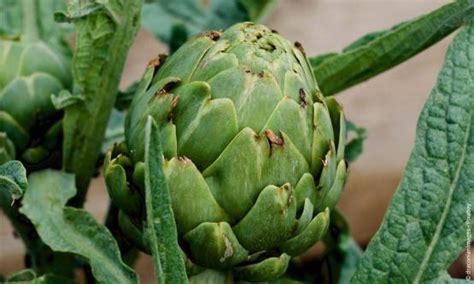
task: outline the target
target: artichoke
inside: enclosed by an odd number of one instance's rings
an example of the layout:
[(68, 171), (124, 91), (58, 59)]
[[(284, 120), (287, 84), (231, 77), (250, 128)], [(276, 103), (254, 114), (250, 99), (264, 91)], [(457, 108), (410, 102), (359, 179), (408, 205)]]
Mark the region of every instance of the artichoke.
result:
[(145, 74), (130, 107), (125, 126), (126, 142), (114, 146), (106, 156), (105, 175), (108, 191), (115, 205), (121, 209), (118, 222), (124, 234), (138, 246), (146, 250), (146, 242), (142, 236), (144, 178), (144, 129), (148, 115), (152, 116), (159, 127), (165, 161), (163, 165), (172, 200), (172, 205), (181, 247), (187, 258), (197, 266), (218, 270), (231, 270), (237, 278), (249, 281), (268, 281), (279, 277), (286, 272), (290, 258), (301, 255), (322, 238), (328, 227), (330, 210), (335, 206), (344, 185), (347, 165), (344, 160), (345, 134), (345, 119), (339, 104), (334, 99), (325, 99), (320, 92), (301, 45), (291, 43), (276, 32), (264, 26), (241, 22), (223, 32), (208, 32), (191, 39), (155, 70), (157, 64), (152, 64)]
[(51, 98), (51, 94), (56, 94), (65, 89), (70, 89), (72, 77), (68, 62), (63, 56), (41, 41), (24, 41), (0, 40), (0, 163), (13, 159), (20, 159), (26, 166), (35, 167), (41, 167), (40, 165), (52, 160), (59, 160), (57, 156), (62, 130), (61, 122), (62, 112), (54, 108)]

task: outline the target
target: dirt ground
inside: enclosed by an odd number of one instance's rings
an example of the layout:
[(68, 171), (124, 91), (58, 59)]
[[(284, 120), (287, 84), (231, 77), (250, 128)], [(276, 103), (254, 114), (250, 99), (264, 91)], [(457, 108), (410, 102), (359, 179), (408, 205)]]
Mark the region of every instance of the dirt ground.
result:
[[(346, 215), (351, 224), (354, 236), (360, 244), (365, 245), (377, 229), (390, 200), (397, 186), (413, 145), (417, 117), (434, 84), (442, 63), (451, 36), (407, 62), (365, 83), (341, 93), (338, 98), (343, 105), (348, 119), (368, 129), (369, 134), (363, 155), (350, 167), (350, 176), (339, 206)], [(367, 32), (387, 28), (399, 22), (430, 11), (446, 2), (431, 0), (282, 0), (274, 12), (265, 22), (271, 27), (293, 41), (298, 41), (302, 43), (308, 55), (315, 55), (326, 52), (339, 50), (349, 43)], [(120, 86), (123, 88), (140, 77), (148, 60), (158, 54), (166, 52), (165, 46), (157, 42), (145, 31), (141, 31), (127, 61), (123, 80)], [(4, 216), (0, 213), (0, 273), (7, 274), (23, 268), (22, 259), (23, 247), (19, 241), (14, 239), (11, 228)], [(86, 207), (100, 219), (105, 213), (107, 200), (103, 179), (96, 179), (93, 183)], [(143, 283), (152, 283), (151, 265), (147, 257), (142, 257), (138, 265)]]

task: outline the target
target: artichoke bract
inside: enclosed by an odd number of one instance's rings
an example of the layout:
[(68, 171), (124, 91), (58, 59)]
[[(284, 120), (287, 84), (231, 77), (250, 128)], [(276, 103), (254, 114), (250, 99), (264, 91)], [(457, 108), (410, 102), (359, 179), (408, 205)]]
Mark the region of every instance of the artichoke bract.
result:
[(46, 161), (58, 147), (60, 141), (62, 112), (55, 109), (50, 96), (58, 93), (64, 89), (70, 89), (72, 77), (67, 60), (61, 55), (39, 40), (35, 41), (26, 41), (0, 40), (0, 163), (12, 159), (19, 159), (27, 165), (34, 165)]
[(302, 254), (322, 238), (328, 228), (330, 211), (335, 206), (344, 185), (347, 167), (344, 160), (345, 134), (345, 118), (336, 100), (323, 98), (300, 44), (292, 44), (280, 35), (264, 26), (242, 22), (222, 32), (210, 32), (199, 35), (185, 44), (156, 71), (154, 66), (149, 67), (132, 102), (126, 121), (126, 143), (117, 145), (107, 154), (105, 174), (108, 190), (114, 202), (122, 211), (119, 220), (125, 235), (146, 249), (146, 241), (140, 239), (140, 219), (143, 214), (143, 193), (144, 129), (148, 115), (152, 116), (159, 127), (165, 161), (163, 165), (172, 200), (172, 206), (182, 249), (191, 262), (203, 267), (220, 270), (232, 270), (238, 278), (250, 281), (265, 281), (275, 279), (285, 273), (290, 257)]

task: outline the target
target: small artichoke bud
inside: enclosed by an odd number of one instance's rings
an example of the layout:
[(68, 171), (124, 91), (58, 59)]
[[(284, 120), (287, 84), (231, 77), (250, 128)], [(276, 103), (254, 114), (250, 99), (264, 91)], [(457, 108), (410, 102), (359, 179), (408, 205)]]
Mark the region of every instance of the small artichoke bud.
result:
[(108, 193), (114, 203), (125, 212), (131, 216), (141, 216), (142, 212), (142, 197), (138, 192), (132, 188), (128, 180), (127, 171), (130, 172), (132, 164), (130, 158), (124, 155), (120, 154), (116, 157), (112, 158), (112, 151), (109, 151), (106, 156), (106, 164), (104, 176)]

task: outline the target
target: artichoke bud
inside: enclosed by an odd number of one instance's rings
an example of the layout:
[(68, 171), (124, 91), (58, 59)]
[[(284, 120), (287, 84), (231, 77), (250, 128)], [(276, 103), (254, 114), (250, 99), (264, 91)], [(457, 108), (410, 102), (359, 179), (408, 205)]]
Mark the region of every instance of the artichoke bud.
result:
[(111, 150), (106, 154), (105, 164), (106, 164), (104, 176), (108, 193), (114, 204), (131, 216), (141, 216), (143, 208), (142, 202), (143, 198), (141, 194), (134, 188), (130, 184), (128, 180), (130, 179), (132, 172), (132, 167), (133, 165), (131, 159), (124, 155), (119, 154), (115, 157), (112, 157), (112, 153), (117, 151)]
[(57, 125), (62, 116), (62, 112), (54, 107), (50, 96), (58, 93), (64, 89), (70, 89), (72, 82), (72, 77), (67, 58), (40, 41), (23, 41), (0, 40), (0, 132), (4, 132), (15, 147), (17, 159), (21, 160), (29, 169), (51, 166), (57, 166), (61, 158), (53, 156), (61, 143), (62, 127)]
[[(157, 72), (147, 71), (133, 100), (126, 119), (125, 135), (130, 157), (135, 168), (131, 170), (110, 160), (106, 168), (112, 199), (116, 191), (129, 190), (130, 184), (143, 189), (144, 129), (148, 115), (152, 116), (159, 126), (164, 157), (163, 168), (170, 192), (173, 211), (183, 251), (192, 262), (205, 268), (232, 271), (243, 281), (270, 281), (285, 273), (290, 257), (300, 255), (322, 238), (328, 228), (330, 213), (341, 193), (346, 175), (346, 164), (342, 159), (345, 140), (344, 118), (341, 108), (334, 99), (325, 100), (321, 95), (307, 59), (298, 44), (292, 44), (280, 35), (263, 26), (250, 23), (240, 23), (223, 32), (210, 32), (196, 36), (171, 55)], [(126, 212), (127, 204), (118, 204)], [(127, 185), (125, 178), (131, 182)]]

